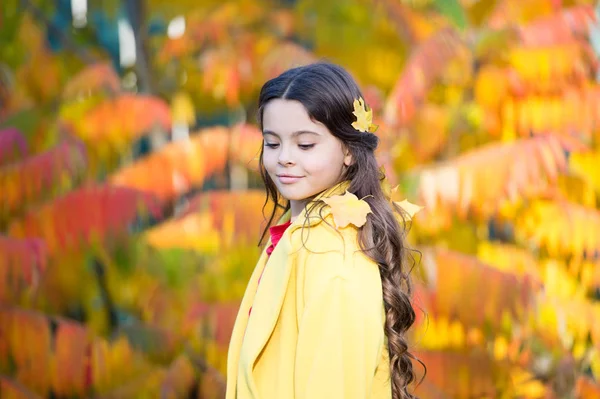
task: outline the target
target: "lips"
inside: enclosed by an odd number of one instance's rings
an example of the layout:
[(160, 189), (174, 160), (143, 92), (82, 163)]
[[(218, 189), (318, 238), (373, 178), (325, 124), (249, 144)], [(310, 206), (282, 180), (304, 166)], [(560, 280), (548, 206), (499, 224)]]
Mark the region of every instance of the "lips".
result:
[(302, 176), (286, 175), (277, 175), (279, 181), (283, 184), (292, 184), (298, 181), (303, 178)]

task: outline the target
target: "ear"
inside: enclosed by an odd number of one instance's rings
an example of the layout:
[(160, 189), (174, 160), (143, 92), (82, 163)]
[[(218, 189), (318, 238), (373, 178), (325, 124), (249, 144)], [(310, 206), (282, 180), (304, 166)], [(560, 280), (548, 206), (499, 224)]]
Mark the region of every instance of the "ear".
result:
[(343, 149), (344, 151), (344, 165), (347, 167), (351, 165), (353, 161), (352, 155), (349, 149), (348, 149), (345, 145)]

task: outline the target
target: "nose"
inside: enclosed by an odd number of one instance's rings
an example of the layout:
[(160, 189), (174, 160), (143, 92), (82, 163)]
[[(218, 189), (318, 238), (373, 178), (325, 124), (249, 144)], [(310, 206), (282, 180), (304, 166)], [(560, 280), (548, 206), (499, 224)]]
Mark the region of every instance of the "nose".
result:
[(283, 166), (290, 166), (294, 164), (289, 148), (287, 150), (282, 144), (281, 148), (282, 147), (278, 157), (278, 163)]

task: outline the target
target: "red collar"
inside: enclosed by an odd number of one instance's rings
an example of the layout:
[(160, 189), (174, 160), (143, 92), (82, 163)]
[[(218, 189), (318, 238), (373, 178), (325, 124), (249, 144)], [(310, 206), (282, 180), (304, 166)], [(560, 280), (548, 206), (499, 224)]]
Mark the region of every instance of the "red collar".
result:
[(288, 222), (270, 227), (269, 230), (271, 237), (271, 245), (268, 247), (266, 251), (269, 256), (273, 251), (275, 247), (283, 235), (286, 229), (290, 226), (291, 222), (292, 221), (288, 221)]

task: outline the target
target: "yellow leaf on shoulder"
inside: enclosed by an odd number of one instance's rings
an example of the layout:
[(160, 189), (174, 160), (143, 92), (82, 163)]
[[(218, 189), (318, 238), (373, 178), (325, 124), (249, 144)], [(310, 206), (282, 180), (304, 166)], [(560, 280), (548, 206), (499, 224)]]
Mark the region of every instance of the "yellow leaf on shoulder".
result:
[(414, 215), (424, 208), (424, 207), (414, 204), (405, 199), (405, 200), (399, 202), (395, 202), (395, 205), (396, 204), (404, 210), (409, 217), (409, 219), (412, 219)]
[(351, 224), (357, 227), (363, 226), (366, 222), (367, 213), (368, 214), (372, 212), (369, 204), (362, 199), (358, 199), (358, 197), (347, 191), (342, 195), (337, 195), (326, 198), (322, 198), (324, 202), (331, 207), (331, 211), (333, 215), (335, 224), (337, 228), (343, 228)]

